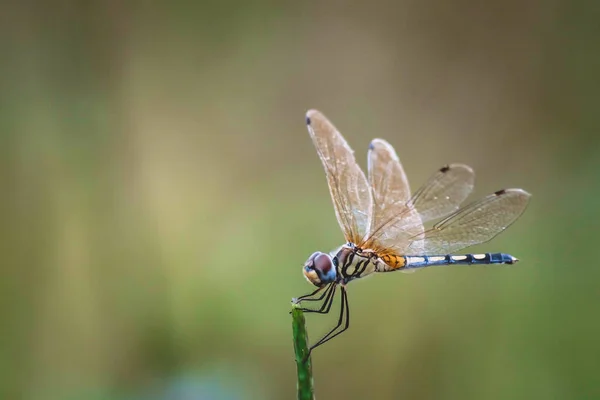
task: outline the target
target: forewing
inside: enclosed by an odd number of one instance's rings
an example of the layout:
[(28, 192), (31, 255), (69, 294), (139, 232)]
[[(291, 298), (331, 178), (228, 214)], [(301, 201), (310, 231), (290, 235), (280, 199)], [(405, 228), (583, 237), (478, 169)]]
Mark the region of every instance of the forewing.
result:
[(324, 167), (337, 219), (347, 241), (354, 243), (360, 243), (366, 234), (370, 223), (370, 213), (372, 201), (371, 194), (365, 175), (357, 164), (352, 150), (346, 141), (326, 117), (317, 110), (309, 110), (306, 117), (308, 130)]
[(451, 164), (441, 168), (418, 190), (413, 195), (409, 203), (413, 207), (417, 209), (423, 223), (442, 217), (446, 216), (456, 211), (462, 203), (470, 194), (474, 186), (474, 171), (468, 166), (461, 164)]
[(505, 189), (487, 196), (460, 209), (435, 225), (430, 229), (415, 237), (408, 250), (410, 254), (420, 255), (449, 254), (473, 245), (487, 242), (503, 231), (515, 221), (524, 211), (531, 195), (522, 189)]
[(409, 184), (396, 152), (390, 144), (381, 139), (374, 139), (369, 146), (368, 167), (369, 184), (371, 188), (373, 201), (371, 224), (368, 237), (360, 246), (372, 249), (381, 254), (392, 253), (402, 254), (413, 238), (423, 232), (423, 225), (416, 209), (409, 204), (410, 196), (410, 189)]

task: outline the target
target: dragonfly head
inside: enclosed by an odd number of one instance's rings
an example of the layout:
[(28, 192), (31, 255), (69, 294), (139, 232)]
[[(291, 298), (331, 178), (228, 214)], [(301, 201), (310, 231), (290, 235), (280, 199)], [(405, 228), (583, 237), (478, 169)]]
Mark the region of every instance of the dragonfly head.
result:
[(335, 281), (336, 277), (336, 270), (333, 264), (332, 257), (328, 254), (320, 252), (314, 252), (306, 262), (303, 268), (303, 273), (306, 279), (315, 286), (320, 287)]

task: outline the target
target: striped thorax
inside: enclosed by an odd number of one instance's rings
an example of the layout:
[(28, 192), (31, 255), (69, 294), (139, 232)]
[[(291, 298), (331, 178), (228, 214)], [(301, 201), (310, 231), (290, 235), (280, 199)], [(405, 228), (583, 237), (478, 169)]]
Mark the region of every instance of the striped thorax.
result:
[(355, 279), (361, 278), (371, 274), (372, 273), (378, 271), (382, 262), (372, 250), (358, 248), (352, 243), (348, 243), (340, 247), (333, 259), (333, 263), (336, 268), (339, 282), (347, 283)]

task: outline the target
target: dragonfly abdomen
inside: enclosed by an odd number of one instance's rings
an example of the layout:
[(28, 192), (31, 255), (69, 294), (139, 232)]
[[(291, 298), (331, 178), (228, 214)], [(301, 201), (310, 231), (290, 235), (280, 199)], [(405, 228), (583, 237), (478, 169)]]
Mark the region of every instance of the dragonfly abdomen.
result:
[(406, 265), (406, 257), (404, 256), (392, 254), (386, 254), (379, 257), (385, 263), (378, 268), (378, 272), (384, 272), (393, 271), (402, 268)]
[(404, 256), (405, 260), (405, 265), (403, 269), (408, 269), (421, 268), (431, 266), (456, 265), (498, 264), (514, 264), (519, 260), (509, 254), (501, 253), (483, 253), (481, 254), (447, 255), (413, 256)]

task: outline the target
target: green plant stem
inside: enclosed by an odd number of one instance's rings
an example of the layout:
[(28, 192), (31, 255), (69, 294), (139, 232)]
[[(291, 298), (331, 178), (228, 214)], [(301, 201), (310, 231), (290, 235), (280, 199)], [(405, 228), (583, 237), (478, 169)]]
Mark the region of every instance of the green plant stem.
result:
[(304, 313), (297, 304), (292, 303), (292, 317), (293, 339), (296, 362), (297, 370), (297, 398), (300, 400), (314, 400), (314, 393), (312, 371), (312, 363), (308, 347), (308, 336), (306, 330)]

